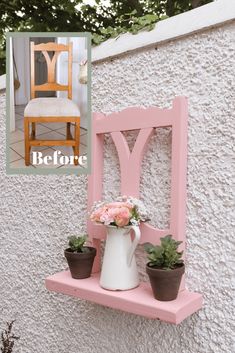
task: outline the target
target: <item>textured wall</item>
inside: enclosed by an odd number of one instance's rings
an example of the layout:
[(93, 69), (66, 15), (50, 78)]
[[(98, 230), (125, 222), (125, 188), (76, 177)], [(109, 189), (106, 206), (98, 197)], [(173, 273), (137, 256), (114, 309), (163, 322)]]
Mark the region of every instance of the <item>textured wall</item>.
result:
[[(61, 295), (49, 293), (44, 289), (44, 277), (65, 267), (62, 253), (68, 234), (85, 230), (86, 204), (86, 179), (82, 176), (6, 176), (4, 167), (5, 157), (5, 96), (0, 97), (1, 117), (0, 132), (1, 172), (0, 179), (1, 183), (0, 294), (1, 326), (5, 320), (16, 319), (17, 330), (21, 337), (17, 352), (28, 353), (105, 353), (171, 353), (229, 353), (233, 351), (232, 344), (233, 332), (232, 283), (232, 193), (231, 163), (233, 158), (232, 126), (234, 117), (234, 98), (232, 85), (235, 72), (234, 47), (235, 25), (229, 24), (222, 27), (197, 34), (145, 51), (133, 54), (95, 66), (93, 72), (93, 110), (106, 112), (117, 111), (129, 106), (150, 105), (169, 107), (175, 94), (189, 96), (190, 111), (189, 124), (188, 186), (187, 217), (187, 265), (186, 284), (189, 289), (203, 293), (205, 302), (202, 310), (185, 321), (179, 327), (127, 314)], [(153, 225), (163, 226), (167, 223), (169, 192), (170, 129), (161, 129), (153, 137), (143, 163), (143, 172), (141, 182), (141, 193), (150, 210)], [(105, 151), (105, 196), (117, 195), (118, 180), (117, 155), (112, 144)], [(142, 251), (138, 248), (139, 262), (142, 266)], [(128, 133), (128, 140), (133, 143), (133, 136)]]

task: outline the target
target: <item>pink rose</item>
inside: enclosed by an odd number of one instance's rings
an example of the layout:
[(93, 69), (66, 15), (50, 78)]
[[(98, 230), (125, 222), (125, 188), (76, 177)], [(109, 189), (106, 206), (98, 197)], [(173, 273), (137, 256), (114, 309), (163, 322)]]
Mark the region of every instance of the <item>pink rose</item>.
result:
[(100, 220), (100, 222), (104, 223), (105, 225), (109, 225), (110, 223), (114, 222), (114, 220), (113, 216), (110, 215), (109, 212), (105, 212), (101, 215)]
[(105, 205), (92, 212), (90, 219), (95, 222), (104, 223), (102, 224), (108, 225), (114, 222), (117, 226), (122, 227), (128, 225), (131, 217), (131, 212), (133, 208), (133, 206), (126, 202), (114, 202)]
[(117, 226), (122, 227), (128, 225), (130, 220), (131, 214), (128, 208), (126, 207), (120, 207), (119, 210), (118, 214), (116, 215), (114, 219)]
[(113, 217), (114, 219), (116, 215), (120, 212), (120, 208), (118, 207), (114, 208), (109, 208), (108, 211), (109, 215)]
[(92, 213), (90, 217), (91, 220), (95, 222), (101, 222), (100, 218), (101, 218), (104, 213), (106, 212), (106, 208), (105, 207), (101, 207), (99, 208), (93, 212)]

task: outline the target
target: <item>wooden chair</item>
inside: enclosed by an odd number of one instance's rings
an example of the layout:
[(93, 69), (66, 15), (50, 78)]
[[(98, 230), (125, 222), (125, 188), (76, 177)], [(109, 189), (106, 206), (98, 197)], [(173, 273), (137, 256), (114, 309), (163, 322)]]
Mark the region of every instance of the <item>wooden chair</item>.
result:
[[(25, 145), (25, 164), (27, 167), (30, 163), (30, 150), (32, 146), (72, 146), (74, 151), (74, 164), (78, 165), (80, 130), (80, 112), (78, 107), (72, 100), (72, 42), (67, 45), (54, 43), (44, 43), (36, 45), (31, 41), (31, 99), (27, 105), (24, 112), (24, 123)], [(57, 122), (65, 122), (67, 125), (65, 140), (46, 140), (36, 139), (36, 123), (55, 123)], [(57, 59), (60, 53), (65, 51), (68, 52), (68, 85), (61, 85), (55, 81), (55, 67)], [(35, 84), (35, 51), (41, 51), (45, 58), (47, 65), (48, 79), (46, 83), (39, 85)], [(35, 91), (68, 91), (68, 98), (59, 98), (55, 97), (49, 98), (35, 98)], [(75, 124), (74, 140), (73, 138), (70, 129), (71, 123)], [(48, 52), (55, 52), (51, 59)], [(32, 130), (30, 135), (30, 124), (32, 124)]]
[[(187, 130), (188, 106), (186, 97), (175, 97), (172, 108), (168, 109), (161, 109), (157, 107), (143, 108), (128, 108), (120, 112), (116, 112), (106, 115), (99, 113), (94, 113), (92, 121), (92, 168), (91, 173), (88, 177), (88, 211), (90, 211), (94, 201), (102, 200), (103, 193), (104, 141), (104, 135), (110, 135), (116, 147), (119, 159), (121, 176), (120, 194), (133, 196), (139, 198), (140, 194), (140, 181), (142, 160), (151, 137), (156, 128), (167, 127), (172, 127), (171, 168), (170, 225), (164, 229), (159, 229), (146, 222), (141, 223), (141, 234), (140, 245), (148, 242), (159, 244), (160, 238), (168, 234), (172, 234), (174, 238), (183, 242), (180, 249), (185, 250), (186, 239), (185, 235), (186, 227), (186, 187), (187, 165)], [(106, 306), (154, 319), (159, 319), (171, 323), (178, 324), (186, 318), (191, 315), (202, 307), (202, 294), (193, 292), (185, 288), (185, 280), (182, 280), (179, 294), (176, 300), (168, 302), (162, 302), (154, 299), (149, 283), (142, 282), (138, 288), (125, 291), (111, 291), (101, 288), (99, 282), (100, 276), (102, 240), (106, 239), (106, 226), (96, 224), (88, 219), (88, 233), (91, 244), (97, 248), (97, 255), (94, 262), (92, 277), (81, 280), (74, 280), (69, 271), (60, 272), (51, 276), (46, 279), (46, 286), (49, 290), (91, 301)], [(132, 151), (130, 150), (123, 131), (140, 130)]]
[[(88, 176), (88, 210), (90, 211), (93, 204), (96, 201), (102, 200), (103, 190), (103, 170), (104, 158), (103, 153), (104, 135), (108, 133), (115, 144), (119, 159), (121, 176), (121, 185), (120, 195), (127, 195), (139, 198), (140, 194), (140, 181), (142, 161), (149, 141), (155, 129), (162, 127), (172, 127), (172, 149), (171, 172), (171, 194), (170, 217), (170, 227), (166, 229), (159, 229), (152, 226), (146, 222), (141, 223), (141, 244), (148, 242), (155, 244), (160, 242), (160, 238), (168, 234), (172, 234), (174, 238), (183, 242), (181, 250), (185, 250), (185, 230), (186, 208), (186, 181), (187, 159), (187, 129), (188, 107), (186, 98), (180, 96), (175, 98), (171, 109), (161, 109), (157, 107), (143, 108), (136, 107), (127, 109), (107, 115), (99, 113), (94, 113), (92, 123), (92, 168), (91, 175)], [(98, 225), (88, 219), (88, 232), (90, 240), (97, 249), (97, 255), (95, 260), (93, 269), (95, 273), (100, 271), (100, 241), (106, 238), (106, 230), (105, 226)], [(132, 151), (130, 151), (126, 140), (122, 132), (134, 130), (140, 130)], [(182, 288), (184, 285), (184, 281), (182, 281)]]

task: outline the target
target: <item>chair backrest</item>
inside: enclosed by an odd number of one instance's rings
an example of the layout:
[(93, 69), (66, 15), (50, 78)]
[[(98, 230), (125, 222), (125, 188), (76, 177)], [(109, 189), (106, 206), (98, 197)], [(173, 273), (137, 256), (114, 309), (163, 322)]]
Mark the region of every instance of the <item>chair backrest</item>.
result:
[[(30, 46), (31, 52), (31, 99), (35, 97), (35, 91), (68, 91), (68, 98), (72, 100), (72, 42), (67, 45), (54, 43), (52, 42), (47, 43), (43, 43), (35, 45), (34, 42), (31, 42), (31, 48)], [(62, 85), (56, 82), (55, 73), (56, 62), (58, 57), (61, 52), (68, 52), (68, 85)], [(35, 84), (35, 52), (39, 52), (38, 51), (42, 52), (45, 58), (47, 65), (47, 70), (48, 78), (46, 83), (38, 85)], [(55, 52), (51, 59), (48, 52)]]
[[(90, 210), (94, 202), (102, 199), (103, 171), (103, 150), (104, 134), (110, 134), (117, 150), (120, 164), (121, 176), (121, 194), (139, 198), (139, 191), (142, 159), (149, 140), (155, 128), (166, 127), (172, 127), (171, 175), (170, 216), (169, 229), (157, 229), (147, 223), (141, 223), (141, 243), (149, 242), (157, 244), (162, 236), (172, 234), (175, 239), (183, 241), (182, 250), (184, 250), (185, 244), (186, 193), (187, 151), (187, 122), (188, 112), (187, 99), (184, 97), (176, 97), (173, 102), (173, 107), (170, 109), (161, 109), (156, 107), (146, 108), (129, 108), (122, 111), (108, 115), (97, 113), (93, 115), (92, 138), (92, 172), (88, 179), (88, 210)], [(106, 234), (104, 226), (97, 225), (89, 220), (87, 225), (89, 237), (93, 244), (99, 252), (100, 240), (105, 239)], [(130, 152), (127, 142), (121, 131), (136, 130), (140, 130), (132, 152)], [(98, 257), (93, 271), (99, 271), (99, 257)]]

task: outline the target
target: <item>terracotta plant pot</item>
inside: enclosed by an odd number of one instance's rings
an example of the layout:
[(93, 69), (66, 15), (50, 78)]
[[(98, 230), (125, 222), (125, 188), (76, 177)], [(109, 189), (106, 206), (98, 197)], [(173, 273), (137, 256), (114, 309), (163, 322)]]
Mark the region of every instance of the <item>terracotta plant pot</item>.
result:
[(146, 271), (149, 277), (153, 293), (155, 299), (162, 301), (168, 301), (175, 300), (177, 297), (182, 277), (185, 271), (185, 266), (183, 265), (171, 270), (165, 270), (157, 268), (151, 267), (147, 264), (146, 267)]
[(69, 248), (64, 251), (64, 254), (67, 260), (71, 274), (72, 278), (77, 279), (82, 279), (90, 277), (94, 260), (94, 259), (96, 255), (96, 248), (90, 247), (86, 247), (91, 251), (84, 253), (80, 253), (74, 252)]

